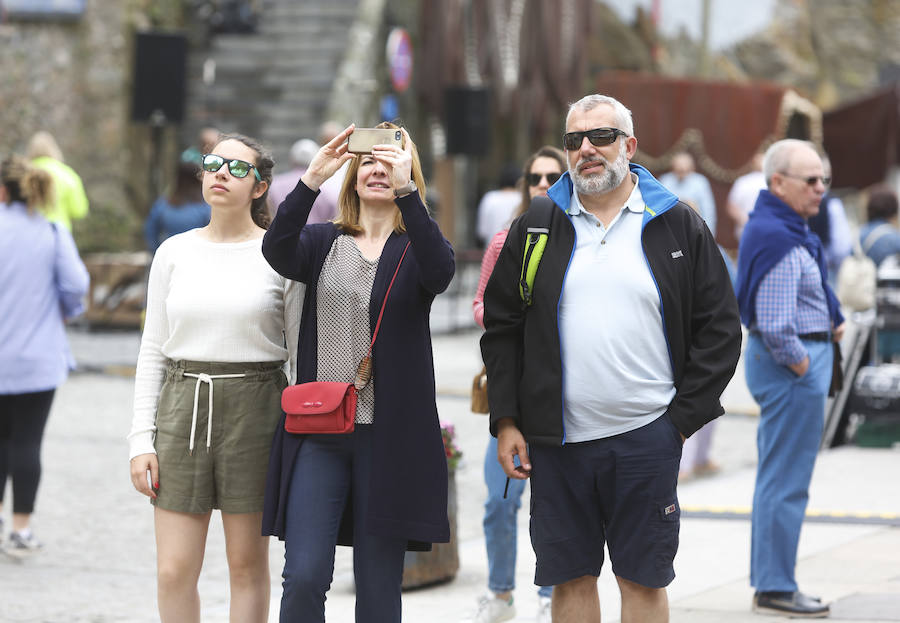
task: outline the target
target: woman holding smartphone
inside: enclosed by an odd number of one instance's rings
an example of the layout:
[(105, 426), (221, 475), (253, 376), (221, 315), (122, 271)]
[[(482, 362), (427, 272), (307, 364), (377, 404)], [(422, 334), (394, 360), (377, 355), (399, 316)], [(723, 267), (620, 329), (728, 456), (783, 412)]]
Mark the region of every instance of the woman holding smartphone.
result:
[(221, 509), (230, 579), (230, 621), (264, 623), (268, 618), (270, 591), (267, 538), (260, 535), (265, 479), (272, 436), (280, 414), (280, 395), (292, 374), (296, 342), (284, 336), (297, 334), (300, 288), (269, 268), (260, 251), (266, 224), (266, 196), (275, 162), (253, 138), (225, 134), (202, 160), (202, 192), (212, 211), (209, 225), (167, 238), (158, 248), (150, 269), (146, 319), (136, 370), (133, 426), (130, 434), (131, 478), (136, 489), (152, 499), (157, 547), (159, 613), (162, 622), (200, 621), (200, 601), (197, 587), (212, 508)]
[[(515, 586), (515, 568), (517, 548), (517, 515), (526, 480), (508, 480), (498, 461), (496, 437), (489, 436), (484, 462), (484, 478), (488, 493), (485, 505), (483, 524), (488, 561), (488, 593), (480, 598), (476, 612), (472, 619), (473, 623), (490, 623), (512, 619), (516, 613), (512, 593)], [(551, 185), (557, 181), (566, 169), (565, 155), (558, 149), (548, 145), (541, 148), (529, 157), (523, 168), (522, 198), (514, 219), (525, 213), (534, 197), (546, 194)], [(509, 229), (507, 224), (490, 242), (483, 256), (479, 282), (473, 302), (473, 312), (476, 323), (484, 329), (484, 291), (507, 237)], [(539, 587), (538, 623), (549, 623), (552, 586)]]
[[(448, 287), (454, 273), (454, 253), (424, 205), (425, 187), (417, 152), (406, 131), (392, 124), (380, 125), (401, 132), (402, 144), (376, 144), (369, 153), (352, 156), (346, 142), (355, 129), (352, 124), (319, 150), (298, 184), (280, 206), (262, 245), (265, 257), (280, 274), (307, 284), (299, 341), (298, 381), (353, 382), (359, 362), (369, 347), (388, 285), (397, 269), (373, 349), (373, 379), (359, 393), (354, 432), (347, 434), (296, 435), (285, 432), (283, 418), (276, 431), (267, 485), (263, 533), (277, 535), (286, 542), (281, 622), (324, 622), (326, 593), (331, 585), (336, 544), (353, 545), (356, 588), (356, 621), (400, 622), (401, 618), (401, 584), (405, 550), (430, 550), (431, 543), (449, 541), (447, 509), (447, 468), (436, 408), (429, 314), (433, 298)], [(339, 199), (339, 214), (335, 222), (307, 225), (307, 218), (321, 185), (349, 160)]]

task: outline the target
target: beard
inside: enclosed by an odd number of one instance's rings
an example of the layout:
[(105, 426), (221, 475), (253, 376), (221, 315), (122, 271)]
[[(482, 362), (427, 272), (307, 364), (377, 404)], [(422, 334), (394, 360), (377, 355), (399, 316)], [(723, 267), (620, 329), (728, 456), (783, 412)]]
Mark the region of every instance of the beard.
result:
[[(569, 172), (577, 193), (588, 195), (595, 195), (608, 193), (620, 185), (629, 171), (625, 143), (622, 142), (617, 156), (614, 162), (610, 163), (605, 157), (599, 156), (593, 159), (580, 159), (574, 167), (569, 166)], [(582, 175), (579, 171), (580, 167), (590, 162), (600, 162), (605, 166), (601, 173)]]

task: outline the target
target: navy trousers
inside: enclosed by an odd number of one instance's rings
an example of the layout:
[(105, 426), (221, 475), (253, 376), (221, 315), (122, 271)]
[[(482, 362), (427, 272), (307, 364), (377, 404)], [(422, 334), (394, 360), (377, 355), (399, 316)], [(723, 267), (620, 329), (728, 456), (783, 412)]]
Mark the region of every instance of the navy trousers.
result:
[(297, 457), (290, 486), (285, 531), (285, 560), (280, 618), (281, 623), (320, 623), (325, 621), (325, 598), (332, 581), (336, 543), (343, 510), (351, 495), (353, 507), (354, 571), (356, 590), (356, 622), (401, 623), (401, 585), (407, 540), (372, 535), (366, 526), (373, 433), (371, 425), (358, 425), (353, 433), (345, 435), (310, 435), (304, 440)]

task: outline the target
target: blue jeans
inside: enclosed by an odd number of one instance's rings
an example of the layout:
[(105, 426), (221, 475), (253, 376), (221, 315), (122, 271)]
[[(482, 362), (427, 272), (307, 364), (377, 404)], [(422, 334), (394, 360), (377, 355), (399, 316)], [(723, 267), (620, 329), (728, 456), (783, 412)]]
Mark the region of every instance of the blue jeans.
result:
[(752, 517), (750, 584), (758, 591), (777, 591), (792, 592), (798, 590), (795, 575), (798, 542), (808, 500), (808, 489), (824, 426), (824, 408), (831, 375), (833, 351), (831, 343), (804, 341), (810, 357), (810, 368), (803, 377), (798, 377), (788, 368), (777, 363), (771, 356), (760, 337), (750, 334), (745, 355), (745, 369), (748, 388), (761, 409), (757, 438), (758, 462)]
[[(521, 505), (521, 499), (525, 486), (526, 480), (510, 479), (506, 499), (502, 499), (507, 478), (497, 459), (497, 439), (491, 435), (486, 451), (484, 462), (484, 477), (488, 492), (485, 507), (483, 525), (488, 561), (488, 588), (495, 593), (503, 593), (515, 589), (515, 571), (517, 551), (517, 513)], [(538, 594), (543, 597), (550, 597), (552, 593), (552, 586), (539, 587)]]
[(356, 622), (400, 623), (401, 619), (401, 587), (406, 540), (373, 535), (367, 531), (366, 521), (373, 436), (372, 425), (358, 425), (353, 433), (345, 435), (310, 435), (303, 441), (295, 463), (289, 493), (285, 531), (285, 560), (280, 618), (281, 623), (320, 623), (325, 621), (325, 598), (333, 577), (335, 550), (342, 514), (348, 499), (352, 494), (353, 516), (353, 554), (356, 589)]

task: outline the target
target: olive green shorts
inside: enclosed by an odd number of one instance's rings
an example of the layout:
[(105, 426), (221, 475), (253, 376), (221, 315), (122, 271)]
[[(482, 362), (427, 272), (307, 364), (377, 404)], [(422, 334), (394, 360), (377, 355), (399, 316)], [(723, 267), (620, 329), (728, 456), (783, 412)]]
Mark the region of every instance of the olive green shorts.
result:
[[(231, 363), (170, 361), (157, 408), (155, 446), (159, 463), (158, 498), (150, 500), (160, 508), (181, 512), (204, 513), (216, 508), (229, 513), (262, 512), (266, 474), (273, 435), (281, 415), (280, 397), (287, 381), (280, 362), (248, 363)], [(210, 419), (209, 396), (211, 380), (213, 400)], [(245, 375), (237, 378), (215, 378), (221, 375)], [(196, 420), (193, 424), (196, 403)], [(192, 428), (193, 448), (191, 452)]]

